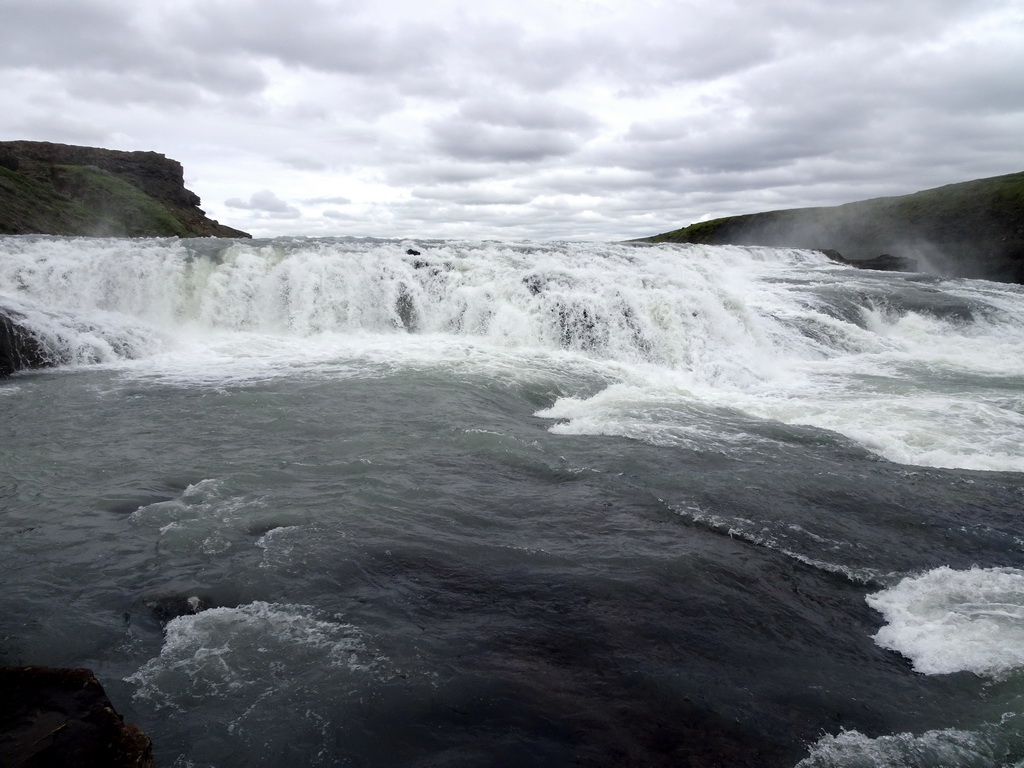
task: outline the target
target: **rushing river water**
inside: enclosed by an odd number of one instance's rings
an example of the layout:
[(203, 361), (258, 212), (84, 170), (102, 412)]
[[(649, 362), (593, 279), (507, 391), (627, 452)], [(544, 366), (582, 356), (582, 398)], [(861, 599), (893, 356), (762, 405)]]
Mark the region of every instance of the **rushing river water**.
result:
[(1024, 291), (1015, 285), (852, 270), (813, 252), (754, 248), (350, 240), (196, 241), (0, 237), (0, 305), (37, 331), (59, 367), (0, 380), (0, 663), (91, 667), (123, 714), (151, 734), (159, 766), (1022, 766), (1024, 751)]

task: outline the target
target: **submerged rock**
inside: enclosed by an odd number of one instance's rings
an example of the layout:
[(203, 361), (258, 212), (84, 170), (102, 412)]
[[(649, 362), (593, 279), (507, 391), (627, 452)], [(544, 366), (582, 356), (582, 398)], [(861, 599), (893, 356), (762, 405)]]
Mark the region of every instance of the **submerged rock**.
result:
[(150, 768), (154, 765), (151, 740), (135, 725), (128, 723), (116, 712), (101, 685), (89, 669), (60, 669), (31, 667), (0, 668), (0, 765), (34, 768)]
[(396, 312), (404, 329), (409, 332), (416, 332), (418, 325), (418, 314), (413, 297), (406, 286), (403, 283), (399, 288), (398, 296), (396, 300)]
[(144, 605), (162, 625), (181, 616), (194, 615), (213, 606), (209, 599), (195, 594), (173, 593), (150, 596), (144, 600)]

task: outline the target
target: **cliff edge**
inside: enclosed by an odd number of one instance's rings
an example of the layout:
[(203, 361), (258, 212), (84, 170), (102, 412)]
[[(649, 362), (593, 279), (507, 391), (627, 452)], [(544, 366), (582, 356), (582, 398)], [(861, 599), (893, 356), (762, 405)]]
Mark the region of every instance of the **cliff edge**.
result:
[(833, 251), (831, 257), (843, 254), (840, 260), (855, 266), (888, 269), (917, 269), (955, 277), (979, 278), (1024, 284), (1024, 171), (1001, 176), (958, 183), (901, 196), (871, 199), (838, 206), (774, 211), (715, 219), (640, 240), (644, 242), (675, 242), (790, 247)]
[(132, 152), (32, 141), (0, 141), (0, 234), (46, 234), (76, 236), (135, 237), (209, 237), (248, 238), (249, 234), (210, 220), (199, 207), (200, 198), (184, 186), (183, 168), (180, 163), (155, 152)]

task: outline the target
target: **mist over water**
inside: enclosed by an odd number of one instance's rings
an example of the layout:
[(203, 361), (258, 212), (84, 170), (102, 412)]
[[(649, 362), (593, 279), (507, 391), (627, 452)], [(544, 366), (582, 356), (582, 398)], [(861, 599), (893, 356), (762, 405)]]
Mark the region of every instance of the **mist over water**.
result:
[(1021, 524), (1024, 418), (1024, 293), (1015, 285), (852, 270), (811, 251), (731, 247), (341, 240), (122, 240), (0, 237), (0, 306), (34, 329), (58, 367), (1, 381), (0, 502), (5, 589), (0, 606), (0, 662), (94, 667), (122, 711), (153, 735), (161, 765), (679, 765), (692, 758), (732, 765), (1011, 765), (1023, 760), (1019, 671), (1024, 638), (1024, 531)]

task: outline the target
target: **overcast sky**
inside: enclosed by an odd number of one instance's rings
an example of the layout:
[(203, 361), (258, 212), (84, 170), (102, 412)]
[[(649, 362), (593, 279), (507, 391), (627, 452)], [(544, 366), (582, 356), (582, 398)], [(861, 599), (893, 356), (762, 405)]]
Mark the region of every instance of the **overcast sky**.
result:
[(771, 209), (834, 204), (1024, 170), (1024, 1), (1015, 0), (500, 0), (0, 0), (0, 77), (3, 83), (0, 140), (27, 139), (160, 152), (183, 163), (187, 186), (199, 195), (209, 216), (259, 236), (292, 235), (620, 240), (663, 232), (706, 218)]

